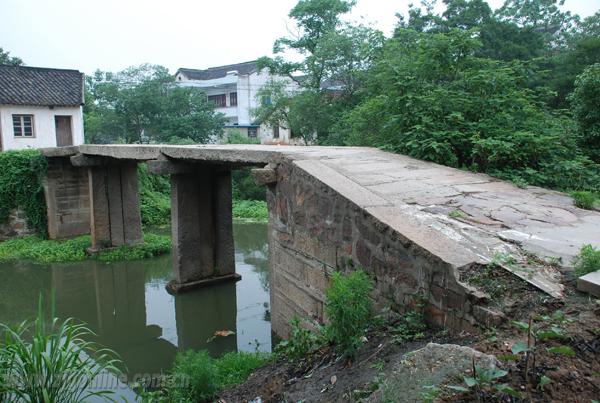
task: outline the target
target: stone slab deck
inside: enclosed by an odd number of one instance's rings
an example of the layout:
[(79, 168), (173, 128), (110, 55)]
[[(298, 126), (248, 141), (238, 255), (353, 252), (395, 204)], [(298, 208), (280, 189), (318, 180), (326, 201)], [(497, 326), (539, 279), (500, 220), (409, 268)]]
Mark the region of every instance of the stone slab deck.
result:
[(600, 298), (600, 271), (596, 271), (588, 274), (579, 278), (577, 282), (577, 286), (580, 291), (588, 293)]
[[(312, 147), (248, 145), (196, 145), (192, 146), (134, 145), (86, 145), (62, 150), (50, 149), (43, 150), (47, 156), (85, 155), (138, 160), (166, 159), (208, 164), (260, 166), (288, 160), (403, 236), (457, 268), (494, 262), (556, 297), (562, 296), (561, 270), (541, 264), (533, 265), (527, 255), (532, 254), (544, 259), (558, 259), (563, 269), (570, 270), (573, 257), (585, 243), (600, 248), (600, 212), (583, 210), (575, 207), (571, 198), (566, 194), (536, 187), (519, 188), (510, 183), (484, 175), (451, 168), (371, 148), (353, 147)], [(511, 255), (516, 263), (506, 263), (497, 257)]]

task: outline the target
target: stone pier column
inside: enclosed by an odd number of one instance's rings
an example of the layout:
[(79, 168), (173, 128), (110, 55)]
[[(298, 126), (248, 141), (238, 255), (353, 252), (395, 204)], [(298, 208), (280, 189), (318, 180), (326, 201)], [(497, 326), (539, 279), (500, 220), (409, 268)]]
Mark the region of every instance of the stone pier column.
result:
[(137, 169), (137, 163), (132, 161), (106, 164), (88, 167), (91, 218), (90, 225), (92, 244), (92, 250), (98, 250), (102, 248), (126, 245), (134, 245), (142, 242), (141, 221), (139, 193)]
[(215, 271), (218, 276), (223, 276), (235, 274), (235, 256), (232, 221), (232, 187), (231, 170), (215, 172), (213, 184), (214, 198), (213, 196), (215, 221)]
[(173, 271), (174, 279), (168, 286), (169, 292), (180, 292), (215, 282), (229, 280), (237, 280), (241, 277), (235, 273), (234, 249), (232, 223), (232, 204), (231, 173), (227, 170), (218, 170), (205, 166), (192, 166), (170, 165), (160, 162), (150, 168), (153, 173), (171, 173), (171, 214)]

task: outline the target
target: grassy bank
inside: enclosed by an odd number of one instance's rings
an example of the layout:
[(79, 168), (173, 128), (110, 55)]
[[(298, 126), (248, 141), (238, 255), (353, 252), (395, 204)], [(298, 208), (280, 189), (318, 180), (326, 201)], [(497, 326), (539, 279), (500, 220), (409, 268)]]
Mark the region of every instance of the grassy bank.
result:
[(266, 201), (254, 200), (234, 200), (232, 208), (233, 218), (239, 220), (259, 222), (268, 222), (268, 210)]
[(85, 250), (91, 246), (90, 236), (82, 236), (63, 241), (45, 240), (37, 236), (33, 236), (17, 239), (8, 240), (0, 243), (0, 262), (16, 260), (28, 260), (41, 263), (70, 262), (82, 261), (88, 259), (95, 259), (105, 262), (109, 262), (149, 258), (170, 252), (171, 241), (169, 236), (152, 234), (144, 234), (144, 244), (132, 246), (124, 246), (107, 250), (94, 255), (87, 255)]

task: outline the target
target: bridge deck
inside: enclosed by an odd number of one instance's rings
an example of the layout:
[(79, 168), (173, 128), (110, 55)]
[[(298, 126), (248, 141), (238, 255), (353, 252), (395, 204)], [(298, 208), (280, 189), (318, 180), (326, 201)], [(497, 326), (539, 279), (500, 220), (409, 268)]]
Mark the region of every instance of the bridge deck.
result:
[[(562, 193), (535, 187), (519, 188), (510, 183), (481, 174), (472, 173), (370, 148), (342, 147), (306, 147), (249, 145), (149, 146), (127, 145), (84, 145), (77, 147), (44, 150), (47, 156), (66, 156), (78, 153), (122, 159), (147, 160), (163, 158), (211, 163), (258, 166), (288, 160), (403, 236), (456, 267), (466, 267), (473, 264), (494, 261), (519, 276), (555, 296), (559, 296), (562, 289), (559, 270), (546, 264), (532, 263), (535, 259), (526, 259), (528, 253), (544, 258), (561, 258), (563, 267), (568, 267), (582, 245), (591, 244), (600, 248), (600, 212), (582, 210), (575, 207), (571, 198)], [(497, 256), (509, 256), (515, 258), (504, 260)]]

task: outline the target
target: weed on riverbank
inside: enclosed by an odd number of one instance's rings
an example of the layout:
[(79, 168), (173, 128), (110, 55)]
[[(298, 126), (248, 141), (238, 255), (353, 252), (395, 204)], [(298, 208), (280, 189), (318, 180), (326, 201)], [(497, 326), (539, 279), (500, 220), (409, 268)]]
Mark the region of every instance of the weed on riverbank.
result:
[(233, 203), (232, 210), (233, 218), (239, 220), (259, 222), (267, 222), (269, 217), (268, 212), (267, 204), (265, 201), (253, 200), (234, 200)]
[(144, 403), (175, 402), (202, 402), (213, 401), (217, 394), (226, 388), (244, 382), (255, 369), (264, 365), (271, 359), (268, 353), (229, 352), (218, 358), (212, 358), (206, 350), (196, 351), (189, 350), (178, 354), (170, 374), (166, 375), (164, 388), (151, 392), (139, 391)]
[(95, 259), (105, 262), (110, 262), (128, 260), (134, 260), (155, 257), (169, 252), (171, 248), (171, 240), (168, 235), (145, 234), (143, 244), (108, 249), (93, 255), (88, 255), (85, 250), (91, 246), (90, 236), (82, 236), (63, 241), (51, 240), (44, 240), (36, 236), (8, 240), (0, 243), (0, 262), (16, 260), (29, 260), (39, 263), (74, 262), (90, 259)]

